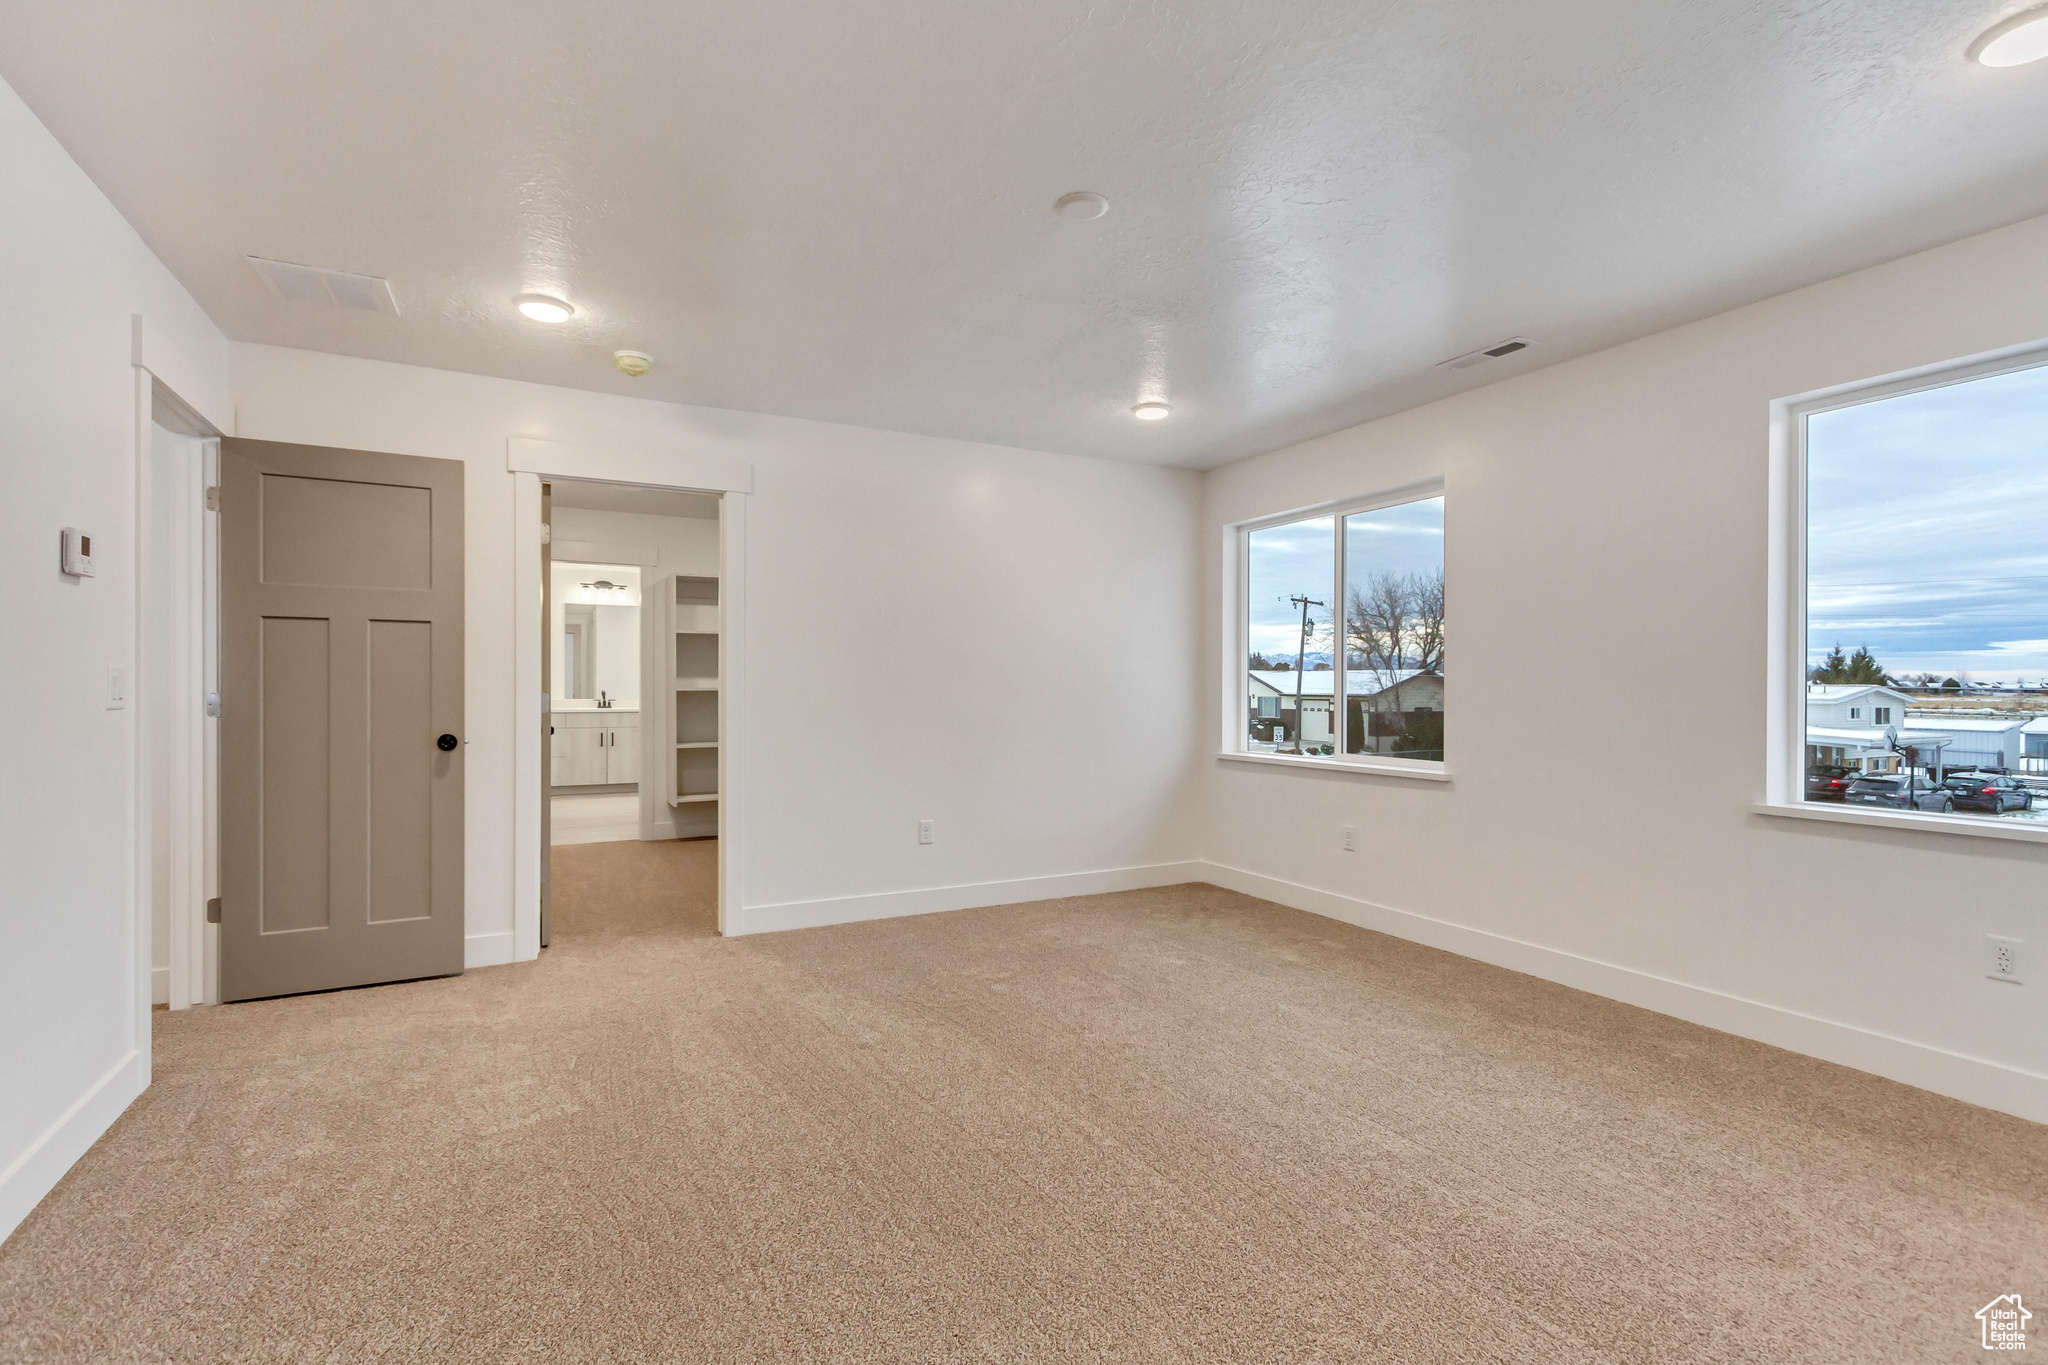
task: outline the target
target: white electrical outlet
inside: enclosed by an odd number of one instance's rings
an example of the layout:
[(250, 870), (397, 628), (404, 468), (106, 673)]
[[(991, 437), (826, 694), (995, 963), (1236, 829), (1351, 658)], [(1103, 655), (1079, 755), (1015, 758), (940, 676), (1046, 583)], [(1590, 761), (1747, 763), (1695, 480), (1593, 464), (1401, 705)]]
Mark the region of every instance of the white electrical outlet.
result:
[(1351, 825), (1341, 826), (1341, 835), (1342, 849), (1348, 852), (1356, 850), (1356, 827)]
[(935, 841), (935, 821), (931, 819), (923, 819), (918, 822), (918, 842), (922, 845), (932, 845)]
[(2022, 956), (2023, 940), (1986, 933), (1984, 937), (1985, 961), (1985, 975), (1991, 979), (2019, 984), (2024, 981)]

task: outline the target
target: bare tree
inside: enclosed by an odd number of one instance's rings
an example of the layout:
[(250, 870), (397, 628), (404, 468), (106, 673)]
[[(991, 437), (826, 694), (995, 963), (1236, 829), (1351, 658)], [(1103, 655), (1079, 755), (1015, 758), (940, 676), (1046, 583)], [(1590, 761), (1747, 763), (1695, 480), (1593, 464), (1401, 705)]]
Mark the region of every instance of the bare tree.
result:
[(1432, 573), (1412, 575), (1410, 580), (1415, 622), (1413, 658), (1415, 667), (1439, 673), (1443, 670), (1445, 646), (1445, 587), (1443, 570), (1439, 568)]
[(1442, 671), (1445, 651), (1445, 601), (1443, 573), (1439, 571), (1403, 575), (1386, 572), (1377, 573), (1364, 583), (1348, 586), (1345, 621), (1346, 667), (1354, 660), (1372, 674), (1375, 686), (1369, 696), (1361, 699), (1360, 722), (1371, 728), (1363, 713), (1368, 709), (1375, 715), (1401, 713), (1398, 685), (1414, 670)]
[(1373, 575), (1365, 584), (1350, 584), (1346, 609), (1346, 650), (1360, 658), (1367, 668), (1391, 681), (1393, 674), (1402, 668), (1412, 628), (1412, 597), (1406, 577), (1384, 572)]

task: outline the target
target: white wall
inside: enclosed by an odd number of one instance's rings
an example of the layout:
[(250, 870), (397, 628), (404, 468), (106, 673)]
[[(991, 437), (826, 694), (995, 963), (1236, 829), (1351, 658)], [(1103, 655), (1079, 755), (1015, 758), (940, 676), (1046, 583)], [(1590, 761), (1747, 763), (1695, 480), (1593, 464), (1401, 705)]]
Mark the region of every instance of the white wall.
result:
[[(270, 347), (237, 345), (234, 350), (238, 435), (467, 460), (467, 910), (473, 962), (497, 960), (512, 930), (513, 742), (513, 478), (505, 472), (507, 438), (516, 435), (587, 445), (709, 446), (754, 466), (748, 510), (744, 902), (757, 925), (871, 914), (886, 906), (845, 899), (1177, 862), (1194, 852), (1188, 749), (1198, 718), (1190, 643), (1196, 631), (1198, 478), (1190, 473), (779, 418), (666, 404)], [(1102, 669), (1110, 668), (1133, 705), (1100, 705)], [(938, 820), (937, 844), (919, 847), (914, 826), (922, 816)], [(986, 892), (992, 902), (1013, 896), (1015, 885)]]
[[(0, 794), (0, 1049), (0, 1236), (8, 1232), (147, 1081), (148, 962), (136, 861), (138, 694), (124, 710), (105, 709), (109, 665), (135, 668), (137, 410), (132, 317), (142, 315), (153, 350), (197, 404), (227, 390), (227, 344), (197, 306), (7, 86), (0, 87), (0, 261), (7, 262), (6, 309), (0, 313), (0, 440), (7, 490), (0, 502), (0, 602), (0, 705), (14, 721)], [(97, 577), (73, 581), (58, 573), (58, 532), (69, 524), (93, 534)]]
[[(2041, 1119), (2048, 1117), (2048, 976), (2016, 988), (1982, 976), (1981, 935), (2014, 934), (2048, 954), (2047, 849), (2000, 841), (1860, 829), (1753, 814), (1764, 789), (1768, 404), (1776, 398), (2031, 341), (2048, 333), (2048, 219), (2035, 220), (1215, 471), (1206, 481), (1206, 738), (1218, 735), (1221, 528), (1236, 520), (1441, 475), (1448, 479), (1447, 570), (1453, 640), (1447, 699), (1450, 784), (1298, 773), (1205, 759), (1206, 853), (1235, 885)], [(1360, 826), (1360, 852), (1340, 852), (1338, 826)], [(1688, 705), (1703, 682), (1725, 705)]]

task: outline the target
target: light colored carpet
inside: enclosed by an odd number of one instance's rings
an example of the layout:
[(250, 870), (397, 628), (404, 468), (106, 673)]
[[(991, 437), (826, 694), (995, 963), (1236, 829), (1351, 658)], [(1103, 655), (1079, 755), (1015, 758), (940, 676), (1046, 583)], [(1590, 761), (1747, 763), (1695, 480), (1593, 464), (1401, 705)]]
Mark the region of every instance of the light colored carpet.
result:
[(156, 1082), (0, 1252), (0, 1357), (10, 1361), (1957, 1361), (1980, 1358), (1973, 1312), (1999, 1292), (2048, 1292), (2048, 1129), (1212, 888), (1191, 886), (725, 941), (711, 936), (711, 843), (558, 848), (556, 944), (540, 961), (446, 980), (158, 1016)]

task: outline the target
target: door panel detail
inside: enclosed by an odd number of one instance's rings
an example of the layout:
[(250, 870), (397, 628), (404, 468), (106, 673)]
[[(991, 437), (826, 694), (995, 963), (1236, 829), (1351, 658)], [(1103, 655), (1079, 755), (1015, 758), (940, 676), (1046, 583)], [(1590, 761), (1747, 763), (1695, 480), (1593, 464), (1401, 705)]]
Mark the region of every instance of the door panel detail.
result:
[(440, 750), (437, 736), (463, 733), (463, 468), (460, 462), (226, 438), (221, 446), (221, 979), (223, 999), (236, 1000), (455, 973), (463, 968), (463, 749)]

